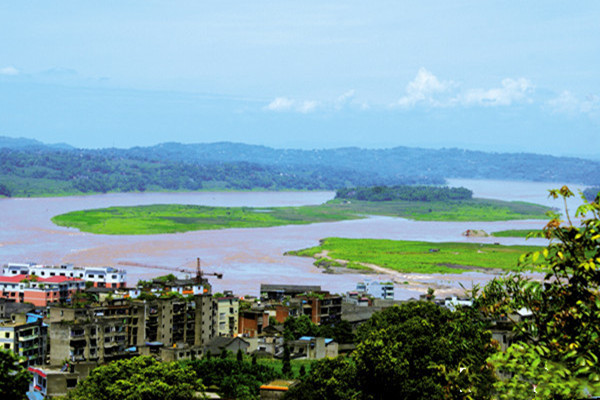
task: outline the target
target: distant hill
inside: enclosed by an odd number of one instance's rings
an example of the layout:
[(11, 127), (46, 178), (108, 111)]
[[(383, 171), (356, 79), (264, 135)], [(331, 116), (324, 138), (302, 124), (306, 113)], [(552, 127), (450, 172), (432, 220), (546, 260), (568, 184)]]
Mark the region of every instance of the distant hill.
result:
[(65, 143), (49, 144), (45, 144), (42, 142), (33, 139), (23, 138), (13, 138), (4, 136), (0, 136), (0, 148), (20, 149), (35, 148), (64, 149), (62, 150), (73, 149), (75, 148)]
[(225, 142), (206, 144), (163, 143), (155, 146), (124, 149), (111, 148), (95, 150), (76, 149), (66, 144), (47, 145), (35, 140), (0, 137), (0, 195), (30, 196), (116, 191), (228, 189), (302, 189), (309, 190), (324, 189), (331, 190), (351, 187), (381, 185), (443, 185), (448, 178), (493, 179), (578, 183), (593, 186), (600, 186), (600, 162), (585, 159), (522, 153), (490, 153), (457, 149), (444, 149), (438, 150), (403, 147), (380, 149), (343, 148), (314, 150), (278, 149), (261, 146)]
[(394, 178), (400, 176), (454, 178), (519, 180), (581, 183), (588, 185), (600, 184), (600, 162), (580, 158), (551, 156), (528, 153), (493, 153), (455, 149), (431, 149), (400, 147), (388, 149), (362, 149), (353, 147), (332, 149), (312, 150), (277, 149), (261, 146), (224, 142), (208, 144), (191, 144), (165, 143), (150, 147), (137, 147), (126, 150), (100, 150), (109, 152), (114, 151), (126, 155), (151, 159), (166, 159), (197, 163), (216, 161), (224, 162), (241, 161), (287, 167), (298, 165), (305, 165), (337, 167), (378, 174), (383, 177)]

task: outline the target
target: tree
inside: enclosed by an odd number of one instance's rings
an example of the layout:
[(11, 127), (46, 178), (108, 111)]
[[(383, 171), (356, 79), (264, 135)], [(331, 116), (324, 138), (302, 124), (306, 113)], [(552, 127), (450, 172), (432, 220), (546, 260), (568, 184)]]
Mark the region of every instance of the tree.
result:
[(4, 184), (0, 183), (0, 196), (11, 197), (11, 193), (9, 189)]
[(283, 354), (282, 365), (282, 374), (285, 376), (289, 376), (291, 373), (291, 367), (290, 352), (289, 348), (287, 344), (284, 344)]
[(16, 355), (10, 351), (0, 350), (0, 398), (5, 399), (13, 399), (17, 400), (22, 399), (26, 399), (26, 394), (31, 377), (27, 370), (18, 363), (18, 359)]
[(143, 356), (130, 359), (117, 361), (95, 368), (85, 380), (79, 383), (75, 389), (68, 393), (67, 399), (78, 400), (85, 400), (89, 399), (106, 400), (118, 399), (127, 400), (136, 400), (140, 399), (149, 400), (186, 400), (194, 397), (196, 392), (204, 392), (205, 388), (193, 369), (187, 365), (175, 362), (167, 363), (162, 363), (149, 356)]
[(561, 189), (549, 191), (552, 198), (564, 198), (566, 222), (560, 220), (558, 215), (554, 215), (540, 234), (550, 240), (549, 246), (541, 250), (523, 255), (520, 261), (524, 267), (545, 271), (545, 277), (541, 282), (516, 274), (490, 282), (478, 297), (477, 303), (481, 310), (493, 317), (513, 315), (516, 310), (525, 308), (532, 313), (531, 318), (513, 321), (517, 339), (505, 352), (501, 352), (490, 359), (494, 366), (513, 376), (496, 384), (499, 397), (503, 399), (579, 398), (600, 394), (600, 323), (600, 213), (599, 196), (592, 202), (579, 207), (575, 216), (582, 218), (578, 226), (573, 224), (566, 206), (566, 199), (574, 195), (568, 188), (564, 185)]
[(492, 369), (487, 366), (486, 359), (496, 351), (491, 341), (491, 335), (485, 324), (473, 310), (466, 308), (452, 312), (431, 302), (408, 302), (407, 303), (389, 308), (375, 315), (358, 329), (357, 335), (360, 341), (354, 355), (357, 370), (356, 381), (365, 398), (381, 399), (390, 398), (416, 399), (427, 398), (467, 398), (467, 395), (482, 399), (489, 398), (495, 377)]
[(420, 399), (424, 398), (439, 399), (486, 399), (491, 397), (492, 385), (496, 380), (493, 371), (485, 360), (496, 351), (486, 326), (475, 311), (467, 309), (452, 312), (431, 302), (411, 302), (392, 307), (375, 314), (358, 329), (357, 336), (360, 341), (351, 359), (340, 357), (336, 359), (319, 361), (315, 364), (297, 389), (293, 398), (321, 399)]
[(242, 362), (243, 360), (243, 354), (241, 349), (242, 348), (238, 349), (236, 356), (236, 358), (238, 362)]
[(331, 359), (323, 359), (313, 363), (309, 372), (298, 386), (292, 387), (286, 395), (286, 399), (311, 400), (343, 400), (360, 398), (360, 392), (356, 386), (355, 378), (357, 373), (355, 364), (349, 359), (342, 357)]

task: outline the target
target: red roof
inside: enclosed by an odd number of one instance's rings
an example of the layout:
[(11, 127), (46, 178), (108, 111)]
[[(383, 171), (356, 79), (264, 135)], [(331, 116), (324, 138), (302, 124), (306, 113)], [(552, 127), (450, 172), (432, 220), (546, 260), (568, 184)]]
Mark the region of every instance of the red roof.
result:
[(54, 277), (44, 278), (38, 278), (38, 282), (53, 283), (60, 283), (68, 281), (83, 282), (83, 280), (82, 279), (74, 278), (63, 276), (52, 276)]
[[(64, 276), (56, 276), (45, 278), (35, 276), (37, 279), (33, 280), (41, 283), (60, 283), (68, 281), (73, 281), (82, 282), (82, 280), (77, 278), (73, 278)], [(30, 275), (21, 274), (17, 275), (5, 276), (0, 276), (0, 283), (16, 283), (20, 282), (25, 279), (28, 279), (34, 276)]]
[(21, 274), (17, 275), (5, 276), (0, 276), (0, 282), (7, 283), (17, 283), (29, 277), (29, 275)]

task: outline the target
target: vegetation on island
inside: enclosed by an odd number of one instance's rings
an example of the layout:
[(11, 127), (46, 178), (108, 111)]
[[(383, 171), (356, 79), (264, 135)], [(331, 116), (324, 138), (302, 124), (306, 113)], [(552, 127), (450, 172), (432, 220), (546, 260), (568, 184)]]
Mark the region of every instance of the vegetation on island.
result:
[(405, 273), (462, 273), (470, 270), (489, 269), (509, 271), (521, 270), (518, 264), (519, 256), (523, 253), (535, 249), (530, 246), (506, 246), (489, 244), (467, 243), (443, 243), (374, 239), (327, 238), (320, 241), (319, 246), (306, 249), (286, 252), (287, 255), (310, 257), (317, 259), (327, 259), (366, 265), (370, 264)]
[(189, 205), (153, 205), (120, 207), (75, 211), (53, 217), (52, 221), (57, 225), (76, 228), (82, 231), (101, 234), (150, 234), (171, 233), (212, 229), (269, 227), (296, 224), (306, 224), (364, 218), (369, 215), (379, 215), (424, 220), (457, 221), (484, 221), (543, 218), (549, 208), (534, 204), (480, 199), (437, 201), (409, 201), (401, 200), (379, 201), (367, 201), (334, 199), (324, 204), (311, 206), (259, 208), (247, 207), (216, 207)]
[(524, 237), (522, 238), (532, 237), (538, 235), (543, 232), (541, 230), (529, 229), (514, 229), (510, 230), (505, 230), (493, 232), (490, 234), (495, 237)]
[(433, 186), (428, 186), (416, 185), (412, 186), (406, 185), (399, 185), (395, 186), (376, 186), (338, 189), (335, 194), (337, 199), (372, 201), (375, 202), (400, 200), (409, 201), (432, 202), (446, 201), (465, 200), (472, 199), (472, 191), (463, 187), (456, 188)]

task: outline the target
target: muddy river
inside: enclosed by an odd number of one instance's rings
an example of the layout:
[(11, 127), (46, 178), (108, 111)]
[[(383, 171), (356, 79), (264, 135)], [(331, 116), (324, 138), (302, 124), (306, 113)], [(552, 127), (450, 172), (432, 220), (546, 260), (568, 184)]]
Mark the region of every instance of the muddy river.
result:
[[(205, 272), (222, 272), (224, 276), (222, 280), (210, 279), (215, 291), (230, 289), (240, 295), (249, 294), (258, 295), (260, 283), (280, 283), (318, 285), (333, 292), (344, 292), (354, 289), (357, 282), (365, 279), (405, 281), (410, 283), (396, 285), (396, 297), (400, 299), (415, 297), (433, 286), (440, 296), (457, 292), (462, 284), (467, 287), (488, 281), (493, 275), (475, 272), (447, 275), (428, 275), (406, 274), (394, 277), (370, 274), (325, 274), (313, 265), (310, 259), (282, 255), (287, 250), (304, 248), (316, 245), (321, 238), (332, 236), (356, 238), (376, 238), (435, 241), (499, 242), (503, 244), (543, 244), (542, 239), (528, 240), (513, 238), (466, 238), (461, 234), (468, 229), (480, 229), (490, 232), (507, 229), (534, 229), (543, 227), (544, 221), (530, 220), (495, 222), (422, 222), (390, 217), (373, 217), (361, 220), (265, 228), (216, 230), (146, 236), (142, 235), (96, 235), (56, 226), (49, 220), (52, 216), (70, 211), (111, 206), (174, 203), (220, 206), (257, 206), (268, 207), (319, 204), (333, 198), (334, 192), (203, 192), (199, 193), (164, 193), (114, 194), (52, 198), (0, 199), (0, 264), (11, 262), (37, 262), (47, 264), (73, 263), (77, 265), (118, 265), (124, 262), (145, 264), (149, 267), (120, 266), (127, 270), (129, 284), (172, 271), (159, 267), (178, 268), (194, 267), (196, 258), (200, 256)], [(451, 186), (464, 186), (473, 190), (476, 197), (526, 201), (558, 207), (563, 204), (547, 199), (547, 189), (557, 187), (557, 184), (472, 180), (450, 180)], [(569, 206), (573, 210), (578, 202), (573, 200)], [(572, 184), (572, 189), (582, 188)]]

